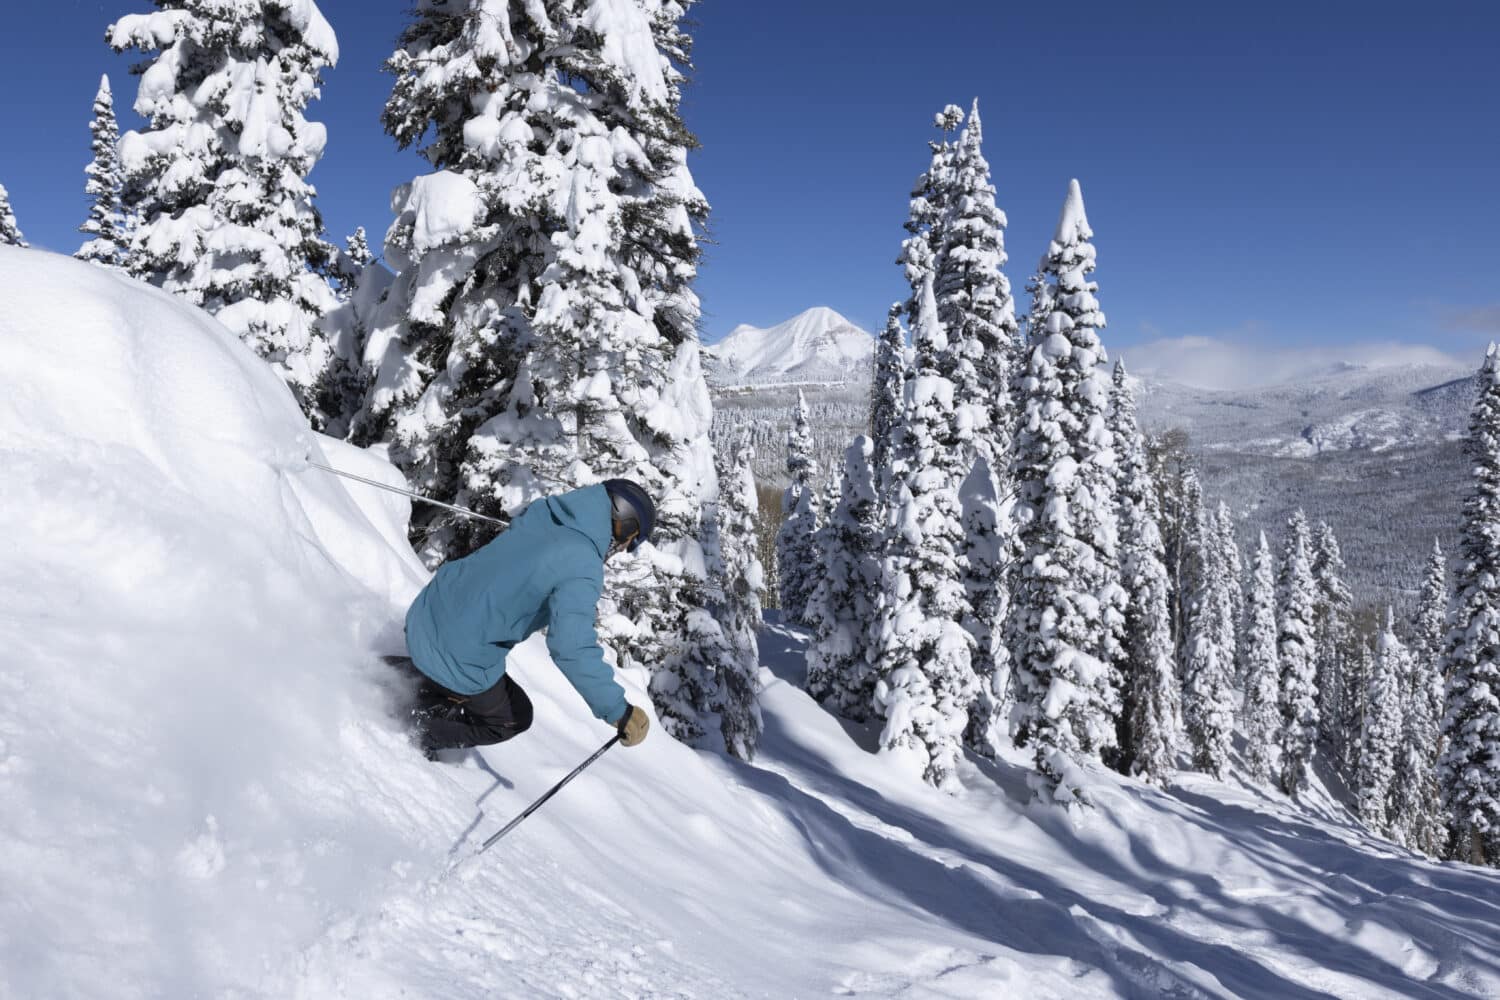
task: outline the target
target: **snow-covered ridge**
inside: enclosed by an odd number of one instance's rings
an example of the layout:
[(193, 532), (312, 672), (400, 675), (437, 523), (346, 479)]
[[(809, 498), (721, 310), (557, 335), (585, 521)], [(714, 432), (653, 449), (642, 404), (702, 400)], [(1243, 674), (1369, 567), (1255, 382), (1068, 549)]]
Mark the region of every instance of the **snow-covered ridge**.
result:
[(1202, 448), (1287, 457), (1304, 457), (1338, 451), (1382, 450), (1417, 446), (1450, 439), (1463, 429), (1473, 397), (1472, 374), (1462, 367), (1419, 364), (1376, 367), (1348, 364), (1311, 371), (1304, 378), (1268, 386), (1240, 389), (1204, 389), (1148, 377), (1140, 381), (1140, 412), (1148, 429), (1183, 428)]
[(769, 329), (741, 324), (719, 342), (704, 349), (708, 378), (717, 387), (797, 383), (834, 384), (868, 378), (867, 370), (874, 353), (874, 337), (828, 307), (815, 307)]

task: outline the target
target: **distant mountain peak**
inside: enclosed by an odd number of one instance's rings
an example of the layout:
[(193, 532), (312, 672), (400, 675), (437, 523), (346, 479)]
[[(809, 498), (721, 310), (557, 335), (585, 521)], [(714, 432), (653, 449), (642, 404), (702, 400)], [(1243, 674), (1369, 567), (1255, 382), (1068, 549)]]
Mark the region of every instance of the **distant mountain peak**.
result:
[(873, 359), (874, 337), (829, 307), (817, 305), (774, 327), (760, 328), (745, 324), (738, 325), (723, 340), (706, 348), (709, 378), (715, 385), (765, 385), (804, 382), (838, 384), (860, 376)]

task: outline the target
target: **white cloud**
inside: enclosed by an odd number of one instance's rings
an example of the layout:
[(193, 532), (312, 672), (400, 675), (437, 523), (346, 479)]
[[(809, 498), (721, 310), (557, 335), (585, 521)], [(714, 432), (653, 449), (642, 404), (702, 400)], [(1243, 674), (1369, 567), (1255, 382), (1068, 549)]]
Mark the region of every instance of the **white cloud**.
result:
[(1185, 336), (1159, 339), (1114, 350), (1112, 354), (1124, 358), (1129, 373), (1207, 389), (1242, 389), (1285, 383), (1350, 365), (1373, 368), (1426, 365), (1461, 368), (1477, 368), (1481, 357), (1461, 358), (1429, 345), (1393, 342), (1369, 342), (1325, 345), (1277, 346), (1238, 337)]

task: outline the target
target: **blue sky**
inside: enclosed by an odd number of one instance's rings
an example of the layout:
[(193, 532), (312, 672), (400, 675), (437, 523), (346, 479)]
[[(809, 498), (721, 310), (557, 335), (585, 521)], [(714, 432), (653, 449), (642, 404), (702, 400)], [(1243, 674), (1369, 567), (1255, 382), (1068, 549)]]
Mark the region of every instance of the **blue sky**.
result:
[[(1010, 217), (1008, 274), (1019, 292), (1051, 234), (1069, 177), (1080, 178), (1099, 250), (1100, 299), (1110, 319), (1106, 345), (1150, 354), (1195, 337), (1189, 344), (1365, 357), (1400, 342), (1476, 359), (1484, 341), (1500, 334), (1500, 119), (1499, 5), (1482, 0), (1445, 0), (1421, 5), (1327, 2), (1230, 4), (1074, 2), (1064, 6), (949, 2), (708, 0), (694, 9), (697, 69), (685, 113), (705, 146), (692, 160), (698, 182), (715, 208), (700, 288), (708, 341), (742, 322), (768, 326), (813, 305), (828, 305), (868, 328), (879, 327), (887, 304), (904, 293), (896, 257), (911, 182), (926, 164), (931, 116), (944, 105), (979, 97), (999, 201)], [(114, 56), (101, 41), (106, 25), (119, 15), (151, 9), (146, 0), (54, 0), (9, 11), (0, 89), (4, 94), (0, 176), (33, 243), (72, 252), (86, 207), (82, 192), (90, 102), (101, 71), (112, 74), (121, 111), (135, 96), (129, 56)], [(390, 81), (379, 69), (404, 21), (405, 0), (324, 0), (319, 4), (340, 35), (342, 57), (309, 115), (330, 126), (329, 152), (313, 175), (329, 230), (338, 239), (361, 223), (377, 238), (389, 222), (388, 191), (424, 167), (383, 135), (378, 118)]]

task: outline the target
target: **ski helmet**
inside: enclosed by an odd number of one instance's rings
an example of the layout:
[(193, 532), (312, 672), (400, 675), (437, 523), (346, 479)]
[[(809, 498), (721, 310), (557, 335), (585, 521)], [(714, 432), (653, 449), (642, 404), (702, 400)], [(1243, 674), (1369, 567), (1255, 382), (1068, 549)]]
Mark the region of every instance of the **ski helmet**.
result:
[(622, 479), (609, 479), (603, 484), (611, 501), (611, 516), (614, 539), (626, 543), (626, 551), (632, 552), (642, 543), (650, 540), (654, 528), (656, 516), (654, 504), (650, 497), (640, 485), (630, 480)]

